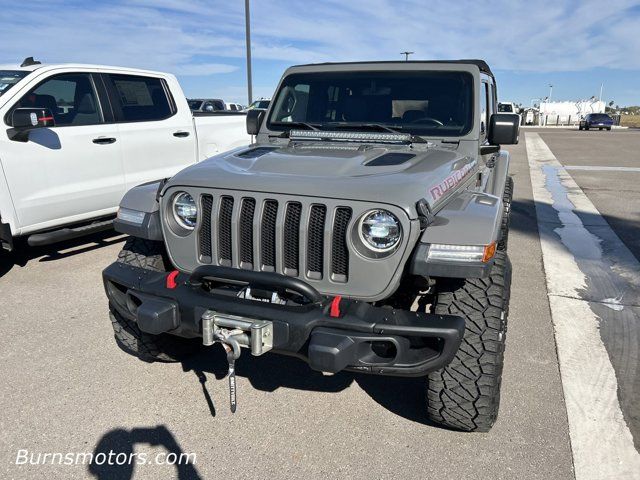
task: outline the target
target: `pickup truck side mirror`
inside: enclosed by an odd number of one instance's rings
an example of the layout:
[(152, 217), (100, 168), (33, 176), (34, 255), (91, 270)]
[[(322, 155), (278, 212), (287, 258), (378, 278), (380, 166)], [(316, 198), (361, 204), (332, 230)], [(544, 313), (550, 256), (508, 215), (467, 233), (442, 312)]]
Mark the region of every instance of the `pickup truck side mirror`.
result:
[(488, 140), (491, 145), (502, 145), (517, 144), (519, 139), (519, 127), (520, 119), (519, 115), (510, 113), (496, 113), (491, 115), (489, 123)]
[(18, 108), (13, 111), (12, 118), (12, 129), (8, 130), (9, 139), (17, 141), (26, 142), (28, 139), (28, 132), (34, 129), (51, 127), (55, 126), (55, 120), (50, 110), (46, 108)]
[(256, 135), (258, 134), (265, 115), (265, 110), (261, 109), (252, 109), (247, 112), (246, 125), (247, 133), (250, 135)]

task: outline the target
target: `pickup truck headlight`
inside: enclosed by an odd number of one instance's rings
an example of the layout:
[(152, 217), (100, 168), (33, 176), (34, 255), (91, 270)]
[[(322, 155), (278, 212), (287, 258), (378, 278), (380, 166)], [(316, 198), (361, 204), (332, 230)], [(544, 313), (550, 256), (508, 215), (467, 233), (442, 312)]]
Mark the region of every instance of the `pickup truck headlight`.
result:
[(359, 225), (359, 232), (361, 239), (366, 247), (375, 252), (379, 253), (388, 252), (397, 246), (401, 238), (401, 226), (399, 221), (396, 216), (387, 210), (377, 209), (366, 213), (361, 219)]
[(172, 208), (174, 219), (179, 226), (187, 230), (192, 230), (195, 228), (197, 220), (197, 205), (193, 198), (189, 193), (183, 192), (179, 192), (174, 195), (172, 202)]

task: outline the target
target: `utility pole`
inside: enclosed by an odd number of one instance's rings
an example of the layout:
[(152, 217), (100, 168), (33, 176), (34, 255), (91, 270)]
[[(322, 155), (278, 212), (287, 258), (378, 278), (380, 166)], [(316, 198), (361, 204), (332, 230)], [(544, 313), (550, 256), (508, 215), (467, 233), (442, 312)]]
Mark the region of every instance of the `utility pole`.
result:
[(408, 61), (409, 54), (410, 55), (415, 53), (410, 51), (405, 51), (400, 53), (402, 54), (400, 55), (405, 55), (405, 61)]
[(549, 84), (550, 92), (548, 97), (548, 101), (550, 102), (552, 97), (552, 93), (553, 85), (551, 84)]
[(250, 27), (250, 0), (245, 0), (245, 21), (246, 43), (246, 55), (248, 91), (248, 105), (252, 104), (252, 71), (251, 50)]

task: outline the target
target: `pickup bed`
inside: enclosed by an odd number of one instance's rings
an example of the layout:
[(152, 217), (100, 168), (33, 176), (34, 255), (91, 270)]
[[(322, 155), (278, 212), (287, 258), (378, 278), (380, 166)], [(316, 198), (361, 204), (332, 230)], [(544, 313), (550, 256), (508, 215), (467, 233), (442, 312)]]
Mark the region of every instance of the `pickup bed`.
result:
[(136, 185), (169, 177), (188, 166), (216, 154), (247, 143), (250, 139), (245, 130), (245, 115), (238, 112), (223, 112), (193, 116), (176, 77), (170, 74), (117, 67), (67, 64), (45, 66), (31, 60), (18, 67), (0, 67), (0, 117), (5, 129), (0, 135), (0, 244), (11, 251), (14, 237), (29, 236), (30, 245), (42, 245), (111, 227), (111, 221), (125, 192)]

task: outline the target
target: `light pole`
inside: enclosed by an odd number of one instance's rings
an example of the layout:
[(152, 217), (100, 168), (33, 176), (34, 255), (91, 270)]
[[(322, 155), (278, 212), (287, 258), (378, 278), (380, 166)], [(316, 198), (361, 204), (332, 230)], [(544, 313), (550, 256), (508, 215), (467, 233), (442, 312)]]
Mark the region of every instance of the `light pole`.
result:
[(400, 51), (401, 55), (405, 55), (405, 61), (409, 61), (408, 60), (409, 55), (414, 54), (414, 52), (408, 51), (403, 51), (405, 52), (401, 52)]
[(252, 76), (251, 53), (250, 24), (250, 0), (245, 0), (245, 21), (246, 43), (246, 55), (248, 91), (248, 105), (252, 104)]
[(548, 98), (549, 102), (550, 102), (552, 97), (552, 93), (553, 85), (551, 84), (549, 84), (550, 92)]

